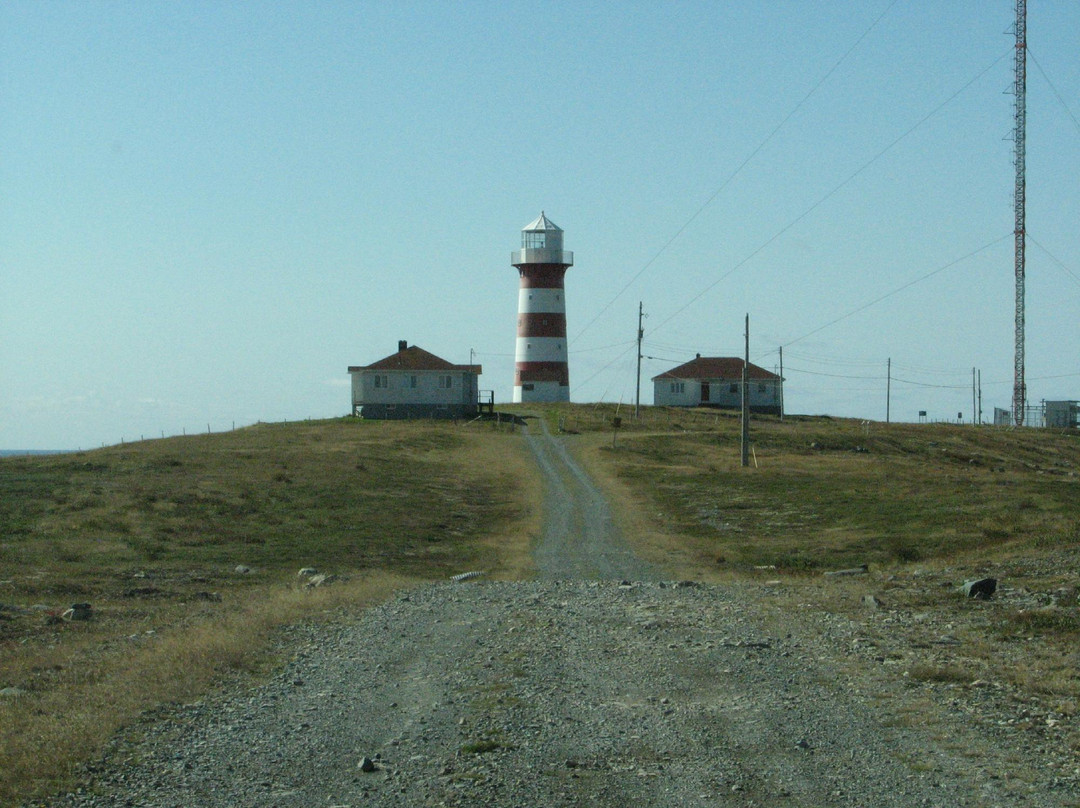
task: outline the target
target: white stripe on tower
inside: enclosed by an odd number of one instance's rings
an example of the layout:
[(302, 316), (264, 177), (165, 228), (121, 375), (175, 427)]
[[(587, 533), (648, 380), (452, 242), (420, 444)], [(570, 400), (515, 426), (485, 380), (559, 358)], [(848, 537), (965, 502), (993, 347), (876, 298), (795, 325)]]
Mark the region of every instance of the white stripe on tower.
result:
[(567, 355), (564, 280), (565, 271), (573, 264), (573, 254), (562, 249), (562, 231), (541, 212), (541, 216), (522, 230), (522, 249), (512, 253), (511, 262), (519, 271), (520, 281), (517, 336), (515, 358), (514, 402), (549, 401), (569, 401), (569, 380)]

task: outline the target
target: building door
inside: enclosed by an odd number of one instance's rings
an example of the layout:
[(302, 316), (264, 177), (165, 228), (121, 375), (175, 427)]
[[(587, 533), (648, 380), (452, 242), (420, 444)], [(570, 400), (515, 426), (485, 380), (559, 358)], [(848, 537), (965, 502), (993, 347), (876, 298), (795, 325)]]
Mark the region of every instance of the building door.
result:
[(701, 402), (705, 403), (710, 401), (710, 385), (706, 382), (701, 382)]

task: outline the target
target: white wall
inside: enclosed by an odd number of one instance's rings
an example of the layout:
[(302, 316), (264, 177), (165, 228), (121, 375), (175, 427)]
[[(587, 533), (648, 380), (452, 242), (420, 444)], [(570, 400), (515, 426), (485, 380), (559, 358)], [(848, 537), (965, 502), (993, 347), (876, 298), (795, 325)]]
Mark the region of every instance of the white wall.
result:
[[(683, 380), (669, 379), (654, 380), (654, 404), (658, 406), (705, 406), (741, 407), (741, 381), (715, 379), (703, 380), (687, 379)], [(749, 403), (751, 407), (780, 407), (780, 382), (776, 380), (766, 380), (762, 381), (750, 379), (749, 384)], [(702, 402), (702, 381), (709, 384), (709, 401)], [(681, 391), (676, 387), (681, 384)], [(676, 389), (672, 390), (674, 384)]]
[[(353, 406), (365, 404), (476, 404), (477, 378), (475, 374), (458, 371), (380, 371), (367, 370), (351, 372)], [(386, 379), (388, 387), (375, 387), (376, 376)], [(450, 377), (451, 387), (440, 387), (440, 378)], [(415, 386), (411, 385), (415, 378)]]

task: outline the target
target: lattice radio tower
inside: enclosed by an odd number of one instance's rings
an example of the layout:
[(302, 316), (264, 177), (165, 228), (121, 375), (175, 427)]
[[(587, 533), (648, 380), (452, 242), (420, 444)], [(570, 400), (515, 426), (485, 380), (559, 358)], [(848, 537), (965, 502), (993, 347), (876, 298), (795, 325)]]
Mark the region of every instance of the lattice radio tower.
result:
[(1014, 131), (1015, 147), (1014, 233), (1015, 253), (1015, 338), (1013, 408), (1014, 424), (1022, 427), (1025, 416), (1026, 394), (1024, 346), (1025, 310), (1025, 156), (1026, 98), (1026, 0), (1016, 0), (1015, 47), (1015, 127)]

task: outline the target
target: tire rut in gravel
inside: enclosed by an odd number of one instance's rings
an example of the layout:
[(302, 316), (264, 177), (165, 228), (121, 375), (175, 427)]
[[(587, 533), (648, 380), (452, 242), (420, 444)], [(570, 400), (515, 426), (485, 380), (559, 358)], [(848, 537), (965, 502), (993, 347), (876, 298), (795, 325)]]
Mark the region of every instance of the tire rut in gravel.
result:
[(533, 552), (539, 578), (549, 579), (659, 580), (658, 574), (635, 555), (618, 530), (605, 496), (570, 454), (561, 438), (551, 435), (543, 418), (538, 418), (539, 429), (526, 428), (526, 439), (544, 477), (544, 523), (542, 536)]

